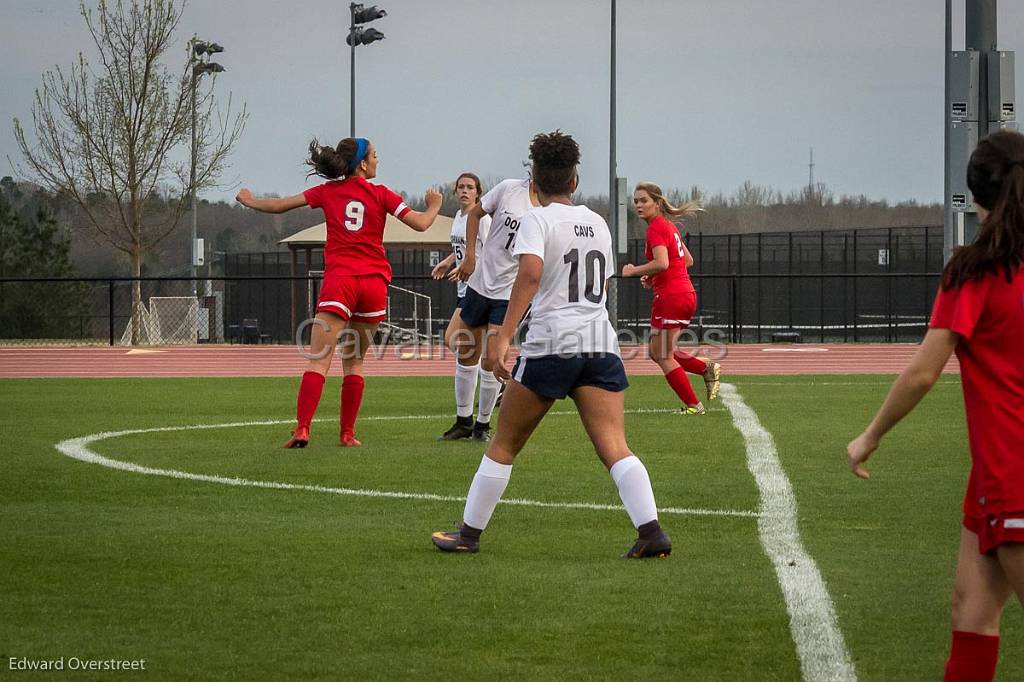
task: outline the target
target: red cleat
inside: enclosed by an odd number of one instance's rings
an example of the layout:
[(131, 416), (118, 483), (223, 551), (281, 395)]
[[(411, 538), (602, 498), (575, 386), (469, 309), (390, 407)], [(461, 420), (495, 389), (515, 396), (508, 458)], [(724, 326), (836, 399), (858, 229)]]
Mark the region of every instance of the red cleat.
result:
[(309, 427), (299, 426), (292, 432), (291, 438), (282, 446), (286, 449), (299, 448), (305, 448), (309, 441)]
[(342, 447), (359, 447), (362, 445), (361, 441), (357, 440), (352, 433), (342, 433), (340, 437), (340, 443)]

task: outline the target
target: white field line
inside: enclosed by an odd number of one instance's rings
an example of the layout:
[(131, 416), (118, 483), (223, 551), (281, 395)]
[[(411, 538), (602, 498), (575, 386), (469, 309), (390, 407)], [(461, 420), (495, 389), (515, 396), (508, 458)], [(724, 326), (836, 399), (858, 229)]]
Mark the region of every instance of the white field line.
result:
[(824, 581), (813, 559), (802, 546), (797, 523), (797, 504), (789, 481), (780, 463), (771, 434), (762, 426), (753, 410), (745, 403), (734, 385), (722, 383), (721, 396), (746, 444), (747, 464), (760, 490), (760, 504), (758, 522), (760, 541), (775, 570), (785, 601), (790, 620), (791, 633), (796, 646), (804, 679), (810, 682), (856, 681), (856, 672), (839, 627), (833, 604)]
[[(200, 474), (171, 469), (154, 468), (104, 457), (89, 448), (92, 444), (103, 440), (135, 434), (293, 424), (293, 419), (161, 427), (103, 432), (61, 441), (54, 446), (61, 454), (74, 459), (126, 472), (243, 487), (312, 492), (365, 497), (423, 500), (441, 502), (464, 502), (466, 498), (428, 493), (402, 492), (366, 489), (358, 489), (254, 480), (216, 475)], [(533, 507), (624, 512), (623, 506), (583, 502), (551, 502), (512, 498), (500, 500), (502, 504)], [(667, 514), (757, 518), (757, 512), (736, 510), (666, 507), (658, 510)], [(396, 415), (368, 416), (360, 419), (366, 421), (422, 420), (450, 418), (446, 415)], [(674, 412), (674, 410), (641, 409), (628, 411), (632, 413)], [(570, 415), (578, 413), (566, 410), (549, 412), (554, 415)]]

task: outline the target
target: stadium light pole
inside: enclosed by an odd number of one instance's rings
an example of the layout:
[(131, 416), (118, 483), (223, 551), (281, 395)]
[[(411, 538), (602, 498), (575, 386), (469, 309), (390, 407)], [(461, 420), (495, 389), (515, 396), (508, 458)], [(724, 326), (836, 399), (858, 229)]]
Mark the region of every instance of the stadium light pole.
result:
[(346, 43), (351, 47), (350, 70), (350, 137), (355, 137), (355, 49), (357, 45), (367, 45), (385, 38), (384, 33), (372, 28), (364, 28), (359, 25), (379, 19), (387, 15), (386, 11), (375, 6), (365, 7), (359, 3), (350, 3), (350, 25)]
[[(609, 224), (611, 228), (613, 244), (613, 249), (617, 254), (619, 239), (619, 230), (623, 228), (618, 223), (617, 188), (616, 138), (616, 0), (610, 0), (610, 89), (609, 134), (610, 139), (609, 154), (609, 193), (608, 197), (609, 217)], [(617, 280), (611, 279), (608, 291), (608, 306), (612, 324), (617, 327), (618, 323), (617, 306)]]
[(198, 255), (197, 240), (197, 205), (196, 172), (198, 149), (197, 126), (197, 87), (199, 79), (205, 74), (225, 72), (225, 67), (210, 60), (211, 55), (225, 51), (223, 47), (214, 42), (199, 41), (194, 34), (190, 42), (189, 50), (191, 79), (191, 153), (190, 166), (191, 220), (190, 271), (192, 285), (192, 296), (196, 297), (198, 293), (196, 280)]

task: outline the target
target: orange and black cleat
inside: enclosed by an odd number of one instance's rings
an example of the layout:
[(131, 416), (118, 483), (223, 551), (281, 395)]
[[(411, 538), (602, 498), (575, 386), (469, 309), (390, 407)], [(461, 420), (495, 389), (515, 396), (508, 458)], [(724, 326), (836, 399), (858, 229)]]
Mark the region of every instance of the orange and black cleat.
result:
[(623, 555), (623, 558), (632, 559), (657, 558), (664, 558), (670, 556), (672, 549), (672, 543), (666, 533), (659, 528), (654, 534), (647, 537), (640, 537), (629, 551)]
[(285, 449), (300, 448), (306, 447), (309, 441), (309, 426), (298, 426), (292, 433), (291, 437), (283, 446)]
[(355, 438), (353, 433), (345, 432), (340, 434), (340, 443), (342, 447), (359, 447), (363, 444), (359, 440)]
[(439, 531), (432, 534), (432, 542), (438, 549), (444, 552), (455, 553), (477, 553), (479, 550), (479, 537), (480, 531), (475, 531), (475, 535), (472, 531), (468, 534), (463, 531), (467, 528), (464, 524), (459, 530), (444, 532)]

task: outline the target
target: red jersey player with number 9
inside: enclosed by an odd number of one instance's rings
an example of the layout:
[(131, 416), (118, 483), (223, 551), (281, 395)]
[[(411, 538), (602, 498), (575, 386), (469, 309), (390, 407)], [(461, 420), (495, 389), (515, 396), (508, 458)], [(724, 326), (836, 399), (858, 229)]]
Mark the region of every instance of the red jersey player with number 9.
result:
[(249, 189), (242, 189), (235, 198), (243, 205), (263, 212), (280, 213), (304, 206), (322, 209), (326, 218), (325, 272), (311, 335), (309, 365), (302, 378), (297, 401), (297, 425), (285, 448), (299, 448), (307, 446), (310, 427), (336, 347), (340, 344), (344, 375), (340, 409), (340, 441), (343, 446), (357, 446), (361, 444), (355, 437), (354, 427), (364, 391), (363, 358), (378, 324), (385, 317), (391, 268), (382, 242), (387, 215), (391, 214), (416, 231), (425, 231), (433, 224), (441, 204), (441, 195), (432, 189), (426, 192), (427, 211), (412, 211), (396, 193), (385, 186), (369, 183), (376, 176), (378, 161), (375, 146), (364, 138), (345, 138), (335, 148), (319, 145), (315, 139), (309, 146), (311, 172), (329, 181), (287, 198), (255, 198)]
[(966, 176), (982, 223), (974, 243), (957, 249), (945, 268), (927, 332), (919, 350), (891, 388), (888, 397), (866, 430), (848, 445), (848, 461), (855, 474), (866, 479), (869, 473), (862, 467), (887, 432), (916, 406), (937, 380), (954, 350), (960, 364), (971, 464), (965, 499), (952, 605), (952, 645), (943, 680), (950, 682), (993, 680), (998, 658), (1000, 616), (1005, 603), (1013, 592), (1024, 604), (1024, 347), (1021, 343), (1024, 323), (1024, 135), (1010, 131), (998, 131), (983, 139), (971, 156)]

